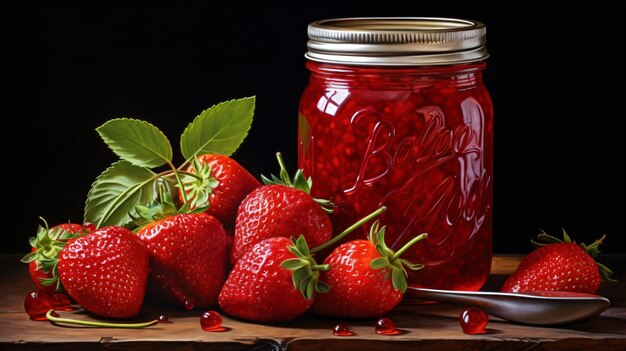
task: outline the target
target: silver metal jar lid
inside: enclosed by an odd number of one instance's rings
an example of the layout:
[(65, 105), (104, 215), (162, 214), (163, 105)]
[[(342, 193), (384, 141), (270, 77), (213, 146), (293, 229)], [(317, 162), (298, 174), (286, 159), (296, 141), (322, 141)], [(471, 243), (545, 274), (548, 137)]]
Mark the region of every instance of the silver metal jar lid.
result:
[(309, 60), (326, 63), (355, 65), (404, 66), (444, 65), (474, 62), (486, 59), (488, 55), (485, 45), (486, 39), (486, 28), (483, 23), (469, 20), (445, 18), (413, 17), (405, 17), (375, 18), (348, 18), (330, 19), (312, 22), (308, 27), (308, 52), (304, 55)]

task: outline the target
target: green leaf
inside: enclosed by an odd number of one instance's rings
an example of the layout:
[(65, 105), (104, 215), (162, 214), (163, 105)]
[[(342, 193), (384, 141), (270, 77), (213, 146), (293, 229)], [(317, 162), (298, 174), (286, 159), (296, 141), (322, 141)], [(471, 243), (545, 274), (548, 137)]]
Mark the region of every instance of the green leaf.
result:
[(157, 192), (154, 184), (157, 178), (154, 172), (146, 168), (136, 166), (127, 161), (121, 160), (114, 163), (99, 176), (93, 184), (86, 201), (84, 222), (97, 223), (98, 228), (110, 225), (116, 225), (125, 226), (132, 221), (130, 214), (136, 217), (135, 206), (148, 204), (157, 198)]
[(307, 275), (301, 280), (299, 285), (299, 289), (302, 294), (306, 299), (310, 299), (309, 295), (307, 295), (309, 282), (315, 279), (314, 278), (312, 275)]
[(309, 300), (313, 298), (314, 290), (315, 292), (315, 287), (317, 282), (315, 278), (313, 276), (313, 278), (309, 280), (306, 288), (306, 292), (304, 296), (307, 300)]
[(303, 256), (309, 256), (310, 253), (309, 250), (306, 240), (303, 235), (300, 235), (296, 241), (296, 247), (298, 250), (302, 255)]
[(416, 264), (409, 261), (405, 259), (400, 259), (401, 262), (403, 266), (405, 266), (412, 270), (418, 270), (423, 268), (426, 266), (423, 264)]
[(327, 284), (323, 282), (318, 281), (316, 285), (315, 286), (315, 291), (317, 291), (319, 293), (326, 293), (330, 291), (330, 286)]
[(295, 270), (302, 267), (306, 266), (308, 262), (306, 260), (298, 258), (294, 258), (292, 259), (288, 259), (284, 261), (281, 263), (281, 267), (286, 269), (289, 270)]
[(197, 157), (193, 157), (190, 162), (194, 170), (195, 176), (185, 174), (181, 177), (187, 196), (189, 208), (193, 209), (201, 207), (210, 207), (210, 196), (213, 192), (213, 189), (219, 185), (219, 181), (214, 178), (212, 174), (212, 170), (210, 165), (199, 161)]
[(394, 266), (392, 266), (392, 270), (391, 275), (393, 287), (397, 290), (399, 290), (403, 292), (407, 290), (408, 285), (407, 280), (402, 271), (398, 268)]
[(35, 251), (28, 254), (21, 259), (21, 262), (25, 263), (29, 263), (41, 257), (41, 256), (40, 252), (36, 251)]
[(195, 155), (210, 153), (220, 154), (230, 156), (239, 146), (247, 135), (251, 125), (255, 106), (255, 96), (228, 101), (217, 104), (199, 114), (187, 127), (182, 134), (180, 142), (181, 152), (186, 159), (190, 159)]
[(563, 239), (564, 237), (563, 241), (566, 243), (571, 243), (572, 241), (571, 239), (564, 228), (562, 228), (563, 234)]
[(116, 154), (123, 159), (128, 161), (137, 166), (151, 168), (160, 166), (172, 161), (173, 154), (170, 143), (164, 134), (155, 126), (147, 122), (135, 119), (120, 118), (116, 119), (112, 119), (96, 129), (104, 141), (111, 149)]
[(389, 262), (387, 258), (385, 257), (380, 257), (373, 259), (370, 263), (370, 267), (373, 269), (381, 269), (387, 266), (389, 266)]
[(309, 275), (306, 269), (297, 269), (293, 271), (292, 275), (292, 279), (294, 286), (294, 290), (298, 290), (298, 286), (299, 287), (302, 280)]

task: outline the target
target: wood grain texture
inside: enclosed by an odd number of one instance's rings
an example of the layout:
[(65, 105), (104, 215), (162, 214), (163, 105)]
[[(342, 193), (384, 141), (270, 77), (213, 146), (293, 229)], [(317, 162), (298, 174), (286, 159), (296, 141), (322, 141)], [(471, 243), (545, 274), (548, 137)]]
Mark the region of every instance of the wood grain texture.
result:
[[(485, 335), (466, 335), (461, 332), (457, 319), (461, 308), (444, 304), (419, 304), (403, 303), (388, 315), (404, 333), (394, 336), (376, 335), (373, 327), (376, 320), (340, 320), (332, 318), (320, 318), (309, 315), (288, 324), (268, 325), (247, 323), (224, 316), (224, 326), (231, 329), (226, 332), (216, 333), (201, 331), (199, 323), (200, 311), (182, 311), (148, 302), (135, 321), (148, 321), (164, 313), (174, 322), (139, 330), (74, 327), (59, 327), (46, 322), (32, 322), (23, 311), (23, 297), (33, 286), (29, 279), (25, 265), (19, 263), (17, 255), (0, 255), (0, 324), (0, 350), (9, 350), (80, 350), (147, 350), (174, 349), (184, 351), (209, 350), (353, 350), (505, 350), (626, 350), (626, 291), (624, 283), (604, 288), (600, 293), (612, 299), (612, 307), (595, 319), (560, 327), (544, 328), (512, 324), (493, 318)], [(494, 274), (485, 288), (496, 289), (519, 262), (519, 257), (507, 257), (494, 258)], [(334, 337), (331, 330), (338, 321), (347, 324), (357, 334), (352, 337)], [(60, 315), (93, 320), (97, 317), (84, 312), (61, 313)]]

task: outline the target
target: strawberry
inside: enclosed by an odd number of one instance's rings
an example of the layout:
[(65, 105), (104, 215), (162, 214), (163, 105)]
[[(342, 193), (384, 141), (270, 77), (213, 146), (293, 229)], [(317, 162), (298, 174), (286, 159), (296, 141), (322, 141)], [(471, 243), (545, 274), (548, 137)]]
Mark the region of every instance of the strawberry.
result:
[[(191, 209), (208, 205), (207, 213), (219, 219), (223, 225), (229, 228), (234, 225), (238, 207), (247, 194), (261, 185), (248, 171), (231, 158), (223, 155), (213, 154), (205, 154), (191, 160), (191, 164), (187, 169), (188, 173), (197, 175), (197, 178), (187, 175), (183, 177), (183, 183)], [(178, 191), (181, 203), (185, 203), (182, 191)]]
[(219, 292), (226, 277), (226, 264), (228, 259), (226, 234), (220, 222), (214, 217), (203, 212), (203, 207), (196, 210), (202, 213), (184, 213), (187, 209), (186, 205), (177, 212), (169, 193), (162, 193), (161, 203), (155, 203), (150, 207), (136, 206), (138, 212), (148, 224), (140, 228), (137, 233), (149, 251), (150, 257), (150, 280), (157, 293), (190, 310), (195, 306), (205, 308), (216, 305)]
[(116, 226), (111, 226), (100, 229), (88, 234), (69, 241), (59, 254), (58, 261), (58, 271), (59, 277), (68, 294), (87, 310), (104, 317), (117, 318), (129, 318), (134, 316), (140, 311), (145, 293), (148, 271), (148, 254), (139, 239), (128, 229)]
[(39, 226), (37, 235), (29, 240), (32, 247), (31, 252), (20, 261), (29, 264), (29, 273), (31, 278), (37, 287), (50, 293), (61, 292), (63, 288), (58, 278), (57, 268), (58, 254), (70, 239), (86, 234), (94, 229), (93, 225), (89, 224), (82, 225), (70, 223), (65, 223), (49, 228), (47, 222), (42, 219), (44, 226)]
[(256, 322), (283, 322), (295, 319), (303, 314), (313, 302), (314, 292), (327, 292), (327, 286), (317, 281), (320, 271), (329, 268), (323, 265), (317, 265), (315, 261), (309, 254), (309, 250), (304, 237), (300, 236), (297, 240), (289, 239), (285, 237), (274, 237), (266, 239), (252, 246), (237, 262), (230, 273), (219, 296), (219, 306), (228, 314), (235, 317)]
[(327, 212), (332, 204), (328, 201), (315, 199), (310, 196), (311, 181), (306, 179), (299, 169), (292, 181), (286, 171), (280, 152), (277, 156), (281, 168), (280, 179), (272, 175), (272, 180), (262, 177), (265, 185), (254, 190), (241, 202), (237, 215), (233, 248), (230, 259), (233, 264), (252, 246), (265, 239), (278, 236), (287, 237), (294, 235), (303, 235), (310, 246), (317, 246), (329, 240), (332, 234), (332, 227)]
[(542, 231), (537, 238), (549, 244), (544, 244), (531, 240), (534, 246), (539, 247), (524, 258), (516, 270), (506, 281), (501, 290), (503, 292), (511, 292), (516, 293), (538, 291), (564, 291), (586, 293), (597, 293), (601, 280), (612, 281), (610, 276), (613, 272), (607, 267), (595, 261), (594, 257), (600, 252), (598, 248), (606, 237), (604, 236), (590, 245), (577, 244), (571, 240), (567, 233), (563, 230), (564, 240), (558, 239)]
[(395, 253), (384, 243), (385, 227), (380, 228), (377, 220), (370, 229), (369, 240), (353, 240), (339, 246), (325, 259), (324, 264), (330, 266), (330, 270), (320, 273), (320, 283), (326, 283), (330, 288), (328, 293), (318, 295), (316, 300), (312, 307), (313, 312), (321, 315), (354, 318), (369, 318), (383, 315), (392, 309), (401, 301), (403, 294), (407, 288), (407, 272), (404, 266), (414, 270), (422, 268), (422, 264), (414, 264), (398, 257), (412, 245), (426, 237), (426, 233), (416, 237)]
[(238, 318), (261, 322), (285, 322), (296, 318), (303, 314), (311, 305), (317, 293), (328, 293), (328, 286), (324, 283), (318, 281), (320, 273), (330, 268), (327, 264), (319, 265), (311, 255), (333, 245), (362, 225), (385, 211), (387, 207), (383, 206), (357, 222), (325, 243), (310, 250), (302, 234), (297, 240), (279, 236), (266, 239), (252, 246), (236, 263), (226, 281), (219, 297), (219, 305), (227, 313)]

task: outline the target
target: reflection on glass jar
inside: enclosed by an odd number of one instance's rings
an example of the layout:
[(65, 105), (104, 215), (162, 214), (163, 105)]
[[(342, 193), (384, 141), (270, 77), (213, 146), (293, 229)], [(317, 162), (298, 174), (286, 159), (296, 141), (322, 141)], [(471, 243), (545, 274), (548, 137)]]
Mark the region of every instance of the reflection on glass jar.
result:
[[(482, 71), (485, 67), (484, 26), (477, 22), (457, 20), (406, 19), (347, 19), (315, 22), (308, 28), (310, 37), (307, 68), (311, 71), (310, 81), (301, 98), (299, 112), (299, 165), (313, 180), (313, 196), (331, 198), (337, 207), (332, 217), (336, 233), (383, 204), (389, 208), (382, 220), (387, 227), (386, 242), (392, 248), (397, 249), (420, 233), (428, 232), (428, 238), (409, 249), (402, 257), (414, 262), (425, 263), (428, 267), (408, 274), (410, 285), (434, 288), (476, 290), (481, 287), (489, 273), (491, 258), (493, 158), (493, 112), (490, 97), (482, 82)], [(436, 40), (421, 40), (421, 32), (429, 33), (431, 39), (438, 33), (444, 33)], [(352, 35), (356, 32), (372, 33), (371, 37)], [(386, 37), (376, 36), (376, 31), (385, 30)], [(367, 227), (354, 236), (365, 237)], [(396, 46), (391, 55), (388, 46)], [(355, 48), (355, 40), (361, 41)], [(352, 50), (349, 56), (344, 50)]]

